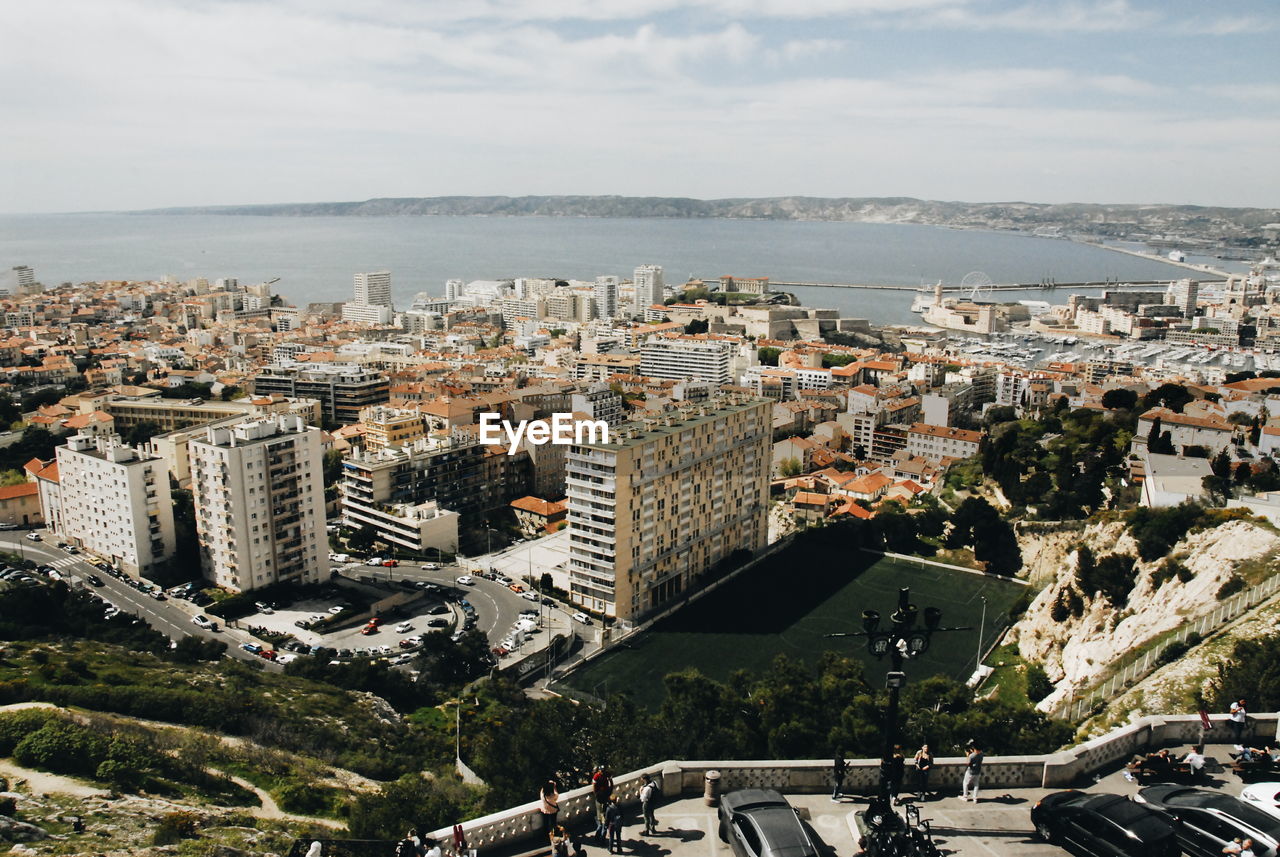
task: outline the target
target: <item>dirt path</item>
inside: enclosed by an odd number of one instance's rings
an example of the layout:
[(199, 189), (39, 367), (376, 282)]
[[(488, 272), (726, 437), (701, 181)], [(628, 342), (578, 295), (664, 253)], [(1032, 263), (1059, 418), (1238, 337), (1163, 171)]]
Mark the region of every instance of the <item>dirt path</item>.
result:
[(248, 809), (249, 814), (260, 818), (316, 824), (336, 829), (340, 829), (346, 827), (343, 823), (332, 819), (291, 814), (281, 810), (271, 795), (243, 778), (238, 776), (210, 768), (210, 772), (227, 777), (243, 788), (255, 794), (261, 802), (261, 806)]
[(33, 794), (45, 794), (56, 793), (85, 798), (110, 796), (109, 790), (77, 779), (25, 768), (8, 759), (0, 759), (0, 774), (9, 780), (12, 788), (18, 785), (22, 785)]

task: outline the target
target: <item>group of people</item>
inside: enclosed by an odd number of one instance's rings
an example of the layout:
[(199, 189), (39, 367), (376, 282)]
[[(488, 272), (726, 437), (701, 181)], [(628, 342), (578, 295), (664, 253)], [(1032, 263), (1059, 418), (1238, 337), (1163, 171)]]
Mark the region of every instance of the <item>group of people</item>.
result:
[[(395, 857), (443, 857), (443, 850), (440, 843), (421, 834), (415, 829), (411, 829), (406, 833), (405, 837), (401, 839), (396, 848)], [(317, 857), (320, 853), (317, 842), (313, 844)], [(312, 857), (309, 852), (307, 857)]]
[[(881, 763), (881, 781), (887, 798), (897, 805), (902, 803), (901, 792), (907, 769), (907, 763), (900, 745), (895, 745), (892, 751)], [(982, 765), (984, 757), (981, 748), (974, 742), (970, 742), (966, 750), (966, 764), (962, 784), (962, 799), (977, 801)], [(929, 797), (929, 779), (935, 763), (930, 747), (926, 742), (916, 752), (910, 765), (915, 772), (916, 798), (922, 801)], [(838, 803), (843, 796), (843, 786), (849, 767), (842, 753), (835, 756), (833, 767), (834, 787), (831, 800)]]
[[(621, 853), (624, 818), (622, 809), (614, 790), (614, 782), (606, 766), (597, 765), (592, 774), (591, 785), (596, 821), (594, 834), (597, 844), (606, 845), (611, 853)], [(544, 829), (548, 830), (553, 857), (580, 857), (585, 853), (581, 841), (570, 837), (563, 826), (558, 823), (560, 793), (558, 781), (549, 778), (540, 791), (540, 807), (544, 823)], [(658, 788), (650, 774), (642, 774), (639, 796), (645, 836), (657, 833), (656, 805), (658, 800)]]

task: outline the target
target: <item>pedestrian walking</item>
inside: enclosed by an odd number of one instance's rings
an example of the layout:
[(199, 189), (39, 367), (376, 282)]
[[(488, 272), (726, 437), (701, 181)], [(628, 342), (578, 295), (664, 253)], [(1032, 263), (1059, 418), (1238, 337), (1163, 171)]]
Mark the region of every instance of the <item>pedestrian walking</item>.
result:
[(541, 788), (540, 794), (541, 804), (540, 809), (544, 822), (544, 828), (553, 836), (557, 827), (559, 794), (556, 779), (548, 779)]
[(616, 798), (610, 798), (605, 811), (606, 839), (610, 853), (621, 853), (621, 835), (623, 822), (621, 809)]
[(896, 805), (901, 805), (899, 795), (905, 774), (905, 761), (900, 745), (895, 745), (888, 761), (887, 780), (889, 798)]
[(640, 796), (645, 835), (651, 835), (656, 833), (656, 823), (655, 810), (657, 798), (657, 787), (652, 778), (649, 774), (643, 774)]
[(1241, 697), (1238, 701), (1231, 703), (1229, 711), (1229, 723), (1234, 733), (1235, 743), (1239, 745), (1243, 743), (1243, 736), (1247, 723), (1246, 699)]
[(848, 765), (841, 752), (834, 757), (833, 768), (834, 789), (831, 798), (832, 802), (839, 802), (842, 796), (842, 790), (845, 777), (848, 769)]
[(978, 799), (982, 763), (984, 758), (982, 750), (976, 742), (970, 742), (966, 751), (966, 766), (962, 781), (962, 800), (971, 800), (976, 803)]
[(928, 781), (934, 762), (928, 744), (923, 744), (915, 755), (914, 760), (917, 782), (917, 793), (919, 800), (924, 801), (928, 795)]

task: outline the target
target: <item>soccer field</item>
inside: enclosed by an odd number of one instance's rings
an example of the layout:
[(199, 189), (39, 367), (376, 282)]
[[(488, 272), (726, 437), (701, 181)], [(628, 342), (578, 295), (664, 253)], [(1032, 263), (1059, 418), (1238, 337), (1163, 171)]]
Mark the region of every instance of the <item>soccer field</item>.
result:
[(657, 708), (665, 694), (661, 680), (665, 674), (691, 667), (721, 681), (737, 670), (762, 671), (780, 652), (813, 663), (820, 652), (830, 649), (863, 660), (871, 683), (880, 685), (889, 664), (866, 653), (864, 638), (826, 638), (827, 633), (860, 631), (862, 610), (879, 610), (883, 625), (896, 606), (899, 587), (911, 587), (911, 599), (921, 610), (930, 605), (943, 609), (942, 626), (973, 626), (974, 630), (935, 635), (928, 653), (907, 665), (908, 679), (915, 680), (940, 673), (962, 680), (972, 674), (976, 659), (983, 597), (986, 601), (986, 621), (982, 637), (985, 648), (1008, 622), (1007, 613), (1025, 586), (989, 576), (879, 557), (855, 551), (836, 557), (817, 557), (813, 551), (792, 548), (777, 555), (569, 675), (562, 684), (597, 697), (623, 691), (644, 707)]

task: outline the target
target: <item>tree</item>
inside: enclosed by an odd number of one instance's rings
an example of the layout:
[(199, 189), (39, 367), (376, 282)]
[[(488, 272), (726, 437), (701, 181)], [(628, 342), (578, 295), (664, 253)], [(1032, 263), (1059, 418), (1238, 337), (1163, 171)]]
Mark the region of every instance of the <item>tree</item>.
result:
[(1229, 479), (1232, 473), (1232, 463), (1230, 455), (1225, 448), (1212, 458), (1210, 465), (1212, 473), (1217, 477), (1224, 479)]
[(758, 358), (761, 365), (773, 366), (777, 366), (779, 357), (782, 351), (781, 349), (772, 347), (760, 347), (757, 352)]
[(1147, 393), (1142, 399), (1144, 409), (1162, 406), (1176, 413), (1181, 413), (1185, 405), (1194, 399), (1192, 395), (1184, 386), (1173, 383), (1165, 383)]
[(1131, 410), (1137, 404), (1138, 396), (1135, 391), (1124, 388), (1115, 388), (1105, 392), (1101, 400), (1103, 407), (1112, 410)]
[(148, 420), (143, 420), (122, 434), (122, 438), (128, 445), (137, 446), (146, 443), (155, 435), (161, 432), (161, 427), (158, 423)]
[(1152, 421), (1147, 437), (1147, 443), (1148, 451), (1155, 454), (1166, 454), (1171, 455), (1175, 453), (1170, 432), (1161, 432), (1161, 421), (1159, 417), (1155, 417)]
[(708, 332), (709, 328), (709, 322), (704, 319), (692, 319), (685, 327), (684, 332), (688, 335), (704, 334)]
[(797, 476), (803, 472), (803, 468), (799, 459), (795, 457), (788, 457), (780, 463), (779, 471), (781, 476), (785, 478), (789, 478)]
[(1140, 507), (1131, 510), (1125, 517), (1138, 546), (1139, 556), (1143, 561), (1151, 561), (1166, 556), (1174, 545), (1194, 526), (1200, 522), (1204, 515), (1204, 507), (1194, 502), (1188, 501), (1173, 507), (1158, 508)]
[[(432, 830), (450, 826), (457, 821), (474, 814), (479, 802), (478, 795), (470, 788), (445, 777), (426, 777), (416, 773), (404, 775), (394, 782), (385, 784), (378, 793), (362, 793), (351, 806), (348, 826), (353, 837), (367, 839), (399, 839), (407, 829)], [(539, 776), (545, 779), (545, 772)]]

